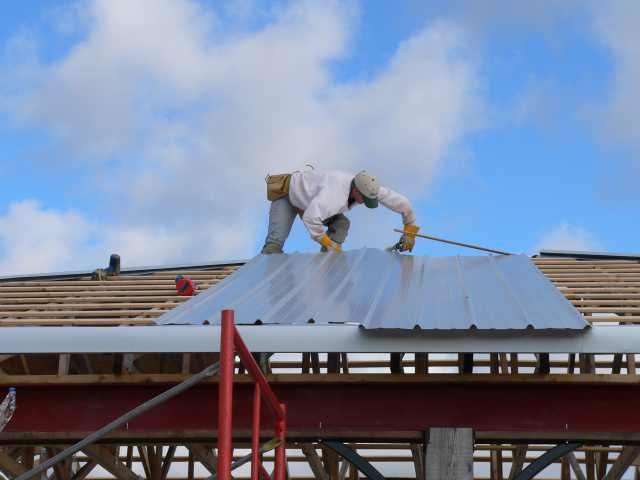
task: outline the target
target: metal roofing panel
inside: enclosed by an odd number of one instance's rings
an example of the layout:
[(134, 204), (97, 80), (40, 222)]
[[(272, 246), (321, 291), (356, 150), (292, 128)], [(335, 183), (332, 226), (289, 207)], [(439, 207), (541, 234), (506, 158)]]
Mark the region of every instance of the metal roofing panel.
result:
[(235, 309), (238, 324), (268, 323), (291, 324), (320, 323), (355, 323), (369, 329), (434, 329), (453, 330), (474, 328), (483, 329), (524, 329), (530, 327), (538, 329), (583, 329), (588, 325), (580, 314), (525, 255), (489, 256), (424, 257), (395, 254), (375, 249), (359, 249), (338, 254), (302, 253), (283, 255), (259, 255), (216, 286), (159, 317), (156, 321), (162, 324), (218, 324), (221, 309)]

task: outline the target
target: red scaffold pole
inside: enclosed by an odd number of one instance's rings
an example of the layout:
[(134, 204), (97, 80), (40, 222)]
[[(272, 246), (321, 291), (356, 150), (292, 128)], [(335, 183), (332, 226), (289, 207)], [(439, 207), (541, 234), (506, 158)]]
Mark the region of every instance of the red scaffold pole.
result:
[(234, 312), (231, 310), (222, 310), (222, 317), (221, 338), (220, 353), (220, 376), (219, 399), (218, 428), (218, 452), (217, 475), (219, 480), (229, 480), (231, 476), (232, 448), (231, 440), (232, 436), (232, 403), (235, 350), (234, 345)]
[(251, 480), (259, 480), (260, 472), (259, 444), (260, 438), (260, 418), (261, 396), (259, 384), (258, 386), (257, 382), (254, 386), (253, 411), (252, 449), (251, 454), (252, 454), (251, 465)]
[(262, 464), (260, 457), (261, 404), (263, 397), (275, 417), (275, 433), (278, 443), (275, 452), (273, 480), (286, 480), (286, 408), (278, 399), (268, 383), (266, 378), (242, 339), (234, 324), (234, 312), (230, 310), (222, 310), (222, 320), (220, 354), (220, 383), (219, 392), (218, 463), (217, 480), (231, 480), (232, 454), (232, 413), (234, 364), (236, 352), (255, 383), (253, 400), (252, 421), (253, 427), (252, 431), (251, 474), (251, 480), (272, 480)]

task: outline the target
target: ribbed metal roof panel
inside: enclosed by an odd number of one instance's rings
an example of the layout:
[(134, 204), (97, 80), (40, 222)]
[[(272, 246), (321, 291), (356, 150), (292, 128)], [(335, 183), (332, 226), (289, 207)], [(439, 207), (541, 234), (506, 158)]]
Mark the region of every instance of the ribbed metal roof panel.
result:
[(456, 330), (473, 328), (484, 329), (583, 329), (588, 325), (580, 314), (525, 255), (487, 256), (425, 257), (395, 254), (375, 249), (359, 249), (338, 254), (307, 253), (257, 256), (221, 283), (156, 319), (160, 324), (218, 324), (221, 309), (235, 309), (238, 324), (255, 324), (356, 323), (368, 329), (429, 329)]

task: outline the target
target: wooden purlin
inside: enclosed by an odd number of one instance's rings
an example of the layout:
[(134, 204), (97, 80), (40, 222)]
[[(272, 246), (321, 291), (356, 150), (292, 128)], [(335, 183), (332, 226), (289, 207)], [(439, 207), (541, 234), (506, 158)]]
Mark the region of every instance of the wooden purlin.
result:
[(105, 326), (118, 325), (154, 325), (154, 319), (190, 298), (178, 296), (175, 287), (175, 275), (189, 276), (198, 286), (197, 293), (217, 284), (236, 270), (238, 266), (222, 266), (206, 270), (186, 269), (171, 271), (153, 272), (143, 275), (137, 274), (133, 275), (125, 274), (102, 281), (93, 280), (86, 276), (75, 279), (0, 281), (0, 326), (43, 325), (101, 325)]

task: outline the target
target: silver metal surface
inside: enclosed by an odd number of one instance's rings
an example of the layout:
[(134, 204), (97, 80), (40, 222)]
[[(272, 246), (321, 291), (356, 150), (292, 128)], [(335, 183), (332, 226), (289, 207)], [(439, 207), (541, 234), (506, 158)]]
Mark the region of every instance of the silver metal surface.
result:
[(297, 325), (310, 323), (323, 324), (358, 324), (368, 329), (418, 329), (435, 330), (498, 329), (582, 329), (588, 326), (580, 314), (525, 255), (491, 256), (425, 257), (395, 254), (377, 249), (361, 249), (340, 253), (302, 253), (286, 255), (259, 255), (214, 287), (159, 317), (156, 322), (160, 324), (218, 324), (222, 309), (234, 309), (237, 324), (272, 324)]
[[(595, 326), (590, 329), (561, 332), (553, 330), (519, 331), (428, 331), (366, 330), (354, 325), (311, 325), (299, 326), (264, 325), (260, 326), (237, 326), (248, 348), (254, 352), (293, 353), (304, 352), (336, 352), (369, 353), (399, 352), (464, 353), (534, 353), (538, 352), (559, 353), (640, 353), (640, 326)], [(192, 326), (86, 327), (2, 327), (0, 338), (0, 354), (59, 353), (149, 353), (218, 352), (220, 343), (220, 326)]]

